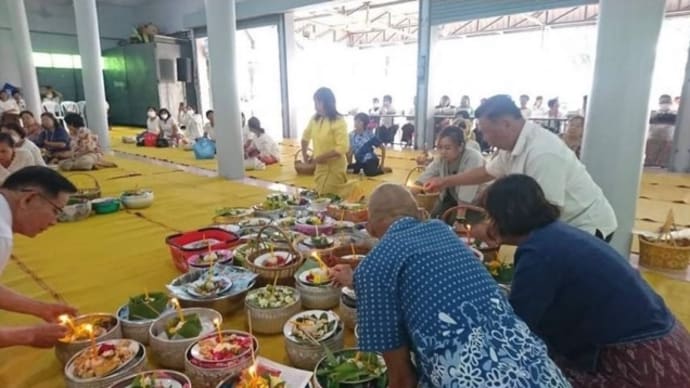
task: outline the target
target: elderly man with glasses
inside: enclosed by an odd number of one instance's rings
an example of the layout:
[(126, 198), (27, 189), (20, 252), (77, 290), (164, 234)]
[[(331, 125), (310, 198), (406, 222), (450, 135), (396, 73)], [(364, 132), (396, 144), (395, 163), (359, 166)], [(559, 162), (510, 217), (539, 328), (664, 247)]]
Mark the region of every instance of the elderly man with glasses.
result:
[(357, 295), (358, 345), (362, 350), (381, 352), (388, 366), (389, 386), (398, 388), (429, 387), (493, 387), (514, 385), (556, 388), (569, 387), (569, 383), (548, 355), (546, 346), (515, 314), (496, 283), (472, 252), (447, 225), (438, 220), (424, 221), (420, 219), (416, 202), (410, 192), (402, 186), (388, 183), (380, 185), (370, 197), (368, 231), (372, 236), (380, 238), (380, 242), (359, 265), (353, 274), (350, 266), (338, 265), (329, 271), (336, 284), (353, 286)]
[[(14, 233), (30, 237), (34, 237), (57, 223), (57, 219), (69, 199), (69, 195), (76, 192), (76, 187), (60, 174), (46, 167), (32, 166), (20, 170), (9, 176), (0, 188), (0, 272), (1, 274), (12, 253)], [(67, 329), (57, 323), (57, 317), (62, 314), (76, 314), (76, 310), (69, 306), (38, 301), (19, 294), (0, 284), (0, 310), (32, 315), (42, 319), (45, 323), (28, 326), (12, 327), (0, 326), (0, 347), (16, 346), (51, 347), (66, 334)]]

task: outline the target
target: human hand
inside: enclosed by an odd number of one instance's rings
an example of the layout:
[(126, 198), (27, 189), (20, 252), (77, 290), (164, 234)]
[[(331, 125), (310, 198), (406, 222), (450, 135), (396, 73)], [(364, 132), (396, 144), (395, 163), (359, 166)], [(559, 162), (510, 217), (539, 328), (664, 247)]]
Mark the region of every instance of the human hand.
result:
[(329, 277), (333, 282), (336, 287), (352, 287), (353, 279), (353, 272), (352, 267), (346, 264), (340, 264), (328, 269), (328, 273)]
[(423, 188), (425, 192), (438, 192), (445, 188), (446, 184), (445, 179), (440, 177), (434, 177), (428, 180), (424, 185)]
[(56, 304), (42, 303), (39, 307), (38, 314), (35, 315), (47, 322), (58, 322), (58, 316), (65, 314), (71, 316), (77, 316), (77, 309), (73, 307), (63, 304)]
[(43, 323), (33, 326), (17, 328), (17, 339), (20, 344), (40, 348), (49, 348), (54, 346), (60, 339), (65, 337), (68, 333), (68, 328), (58, 324), (52, 323)]

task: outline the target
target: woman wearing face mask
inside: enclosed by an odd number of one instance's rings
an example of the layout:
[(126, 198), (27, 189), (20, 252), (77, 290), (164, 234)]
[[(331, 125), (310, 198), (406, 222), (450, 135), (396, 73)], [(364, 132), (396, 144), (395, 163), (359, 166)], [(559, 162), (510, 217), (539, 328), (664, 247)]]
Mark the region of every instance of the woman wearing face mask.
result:
[(10, 135), (14, 141), (16, 150), (23, 150), (30, 154), (32, 159), (32, 165), (46, 166), (42, 156), (41, 151), (34, 143), (27, 139), (24, 129), (15, 123), (5, 123), (0, 129), (1, 132)]
[(41, 122), (43, 129), (36, 142), (36, 145), (43, 150), (44, 160), (52, 163), (56, 163), (60, 160), (66, 159), (72, 156), (70, 145), (70, 137), (68, 132), (60, 125), (55, 117), (52, 113), (46, 112), (41, 115)]
[(159, 121), (159, 136), (166, 139), (171, 142), (171, 146), (177, 146), (182, 138), (178, 127), (175, 119), (171, 117), (170, 112), (165, 108), (161, 108), (158, 113)]
[(149, 106), (147, 109), (146, 132), (151, 133), (158, 135), (160, 132), (158, 115), (157, 111), (155, 107)]
[[(454, 175), (484, 165), (484, 160), (480, 152), (474, 149), (466, 147), (464, 133), (459, 127), (447, 127), (440, 132), (437, 143), (438, 155), (426, 168), (417, 180), (415, 185), (422, 186), (433, 177), (442, 177)], [(449, 187), (440, 194), (438, 202), (431, 213), (431, 217), (440, 218), (448, 209), (461, 204), (472, 204), (480, 189), (479, 185)], [(455, 216), (445, 221), (452, 225), (455, 221)], [(420, 188), (413, 188), (412, 192), (420, 192)]]
[(24, 150), (15, 149), (15, 143), (11, 136), (4, 132), (0, 132), (0, 183), (4, 182), (6, 178), (14, 172), (28, 166), (34, 165), (32, 157), (29, 153)]
[(313, 98), (316, 112), (303, 133), (301, 144), (304, 161), (310, 160), (308, 153), (309, 144), (313, 143), (313, 161), (316, 165), (315, 176), (316, 190), (322, 194), (335, 194), (343, 196), (347, 194), (347, 177), (346, 173), (347, 165), (346, 154), (349, 148), (349, 141), (347, 131), (347, 125), (341, 114), (337, 111), (335, 97), (332, 91), (328, 88), (322, 87), (316, 91)]

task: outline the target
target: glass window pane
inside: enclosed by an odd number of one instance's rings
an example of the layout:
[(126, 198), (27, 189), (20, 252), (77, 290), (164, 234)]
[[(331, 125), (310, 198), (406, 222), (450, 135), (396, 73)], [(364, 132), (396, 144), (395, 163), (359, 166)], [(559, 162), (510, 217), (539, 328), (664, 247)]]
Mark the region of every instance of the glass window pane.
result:
[(50, 53), (46, 53), (34, 52), (33, 54), (34, 66), (37, 67), (48, 68), (52, 67), (52, 58)]
[(56, 68), (73, 68), (74, 64), (73, 65), (72, 55), (66, 54), (52, 54), (53, 67)]

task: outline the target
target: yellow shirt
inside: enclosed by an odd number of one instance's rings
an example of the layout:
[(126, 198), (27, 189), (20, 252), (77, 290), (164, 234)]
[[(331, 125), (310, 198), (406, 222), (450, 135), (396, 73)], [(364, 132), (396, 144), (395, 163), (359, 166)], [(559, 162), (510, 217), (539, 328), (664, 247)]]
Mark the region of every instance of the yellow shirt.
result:
[(345, 156), (349, 148), (349, 139), (347, 129), (347, 125), (345, 121), (341, 116), (334, 120), (330, 120), (326, 118), (312, 118), (303, 133), (302, 141), (312, 141), (312, 148), (315, 156), (334, 150), (341, 154), (341, 158), (335, 159), (333, 161), (345, 161)]

